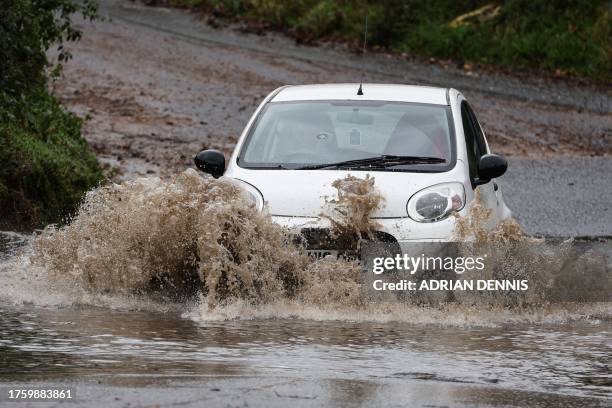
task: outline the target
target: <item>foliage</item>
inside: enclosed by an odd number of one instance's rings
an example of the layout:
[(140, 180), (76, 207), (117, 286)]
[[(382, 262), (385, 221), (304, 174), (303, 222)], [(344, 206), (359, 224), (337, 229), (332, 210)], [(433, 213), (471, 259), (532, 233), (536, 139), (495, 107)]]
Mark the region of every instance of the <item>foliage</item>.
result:
[(272, 0), (166, 0), (170, 4), (189, 7), (199, 7), (219, 15), (237, 16), (258, 21), (272, 28), (285, 31), (305, 42), (321, 39), (343, 39), (357, 44), (362, 40), (364, 16), (369, 15), (369, 44), (424, 57), (450, 58), (466, 61), (480, 62), (511, 67), (543, 69), (609, 81), (612, 70), (612, 9), (608, 0), (497, 0), (429, 0), (381, 0), (377, 1), (357, 0), (298, 0), (294, 1)]
[(0, 201), (2, 205), (2, 216), (5, 222), (12, 220), (15, 225), (33, 226), (41, 223), (56, 222), (69, 213), (81, 199), (84, 192), (97, 184), (101, 177), (95, 156), (80, 134), (81, 120), (63, 109), (44, 89), (27, 101), (29, 121), (26, 127), (17, 122), (0, 122), (0, 161), (3, 165), (0, 169)]
[[(48, 76), (58, 75), (62, 68), (61, 64), (70, 58), (70, 54), (63, 46), (63, 42), (79, 40), (81, 33), (72, 25), (71, 16), (78, 12), (90, 20), (96, 16), (96, 4), (89, 0), (80, 3), (73, 0), (3, 0), (3, 6), (0, 10), (0, 129), (0, 159), (3, 164), (0, 168), (0, 228), (30, 228), (44, 223), (61, 221), (79, 202), (84, 192), (97, 184), (101, 179), (101, 172), (93, 153), (80, 134), (81, 120), (63, 109), (48, 91), (47, 84)], [(59, 44), (58, 63), (53, 66), (47, 59), (47, 50), (55, 43)]]
[[(70, 58), (70, 53), (63, 47), (62, 42), (79, 40), (82, 33), (73, 27), (70, 17), (75, 13), (80, 13), (86, 18), (93, 19), (97, 12), (97, 5), (91, 0), (85, 0), (82, 4), (72, 0), (3, 0), (3, 5), (0, 9), (0, 56), (2, 63), (0, 67), (0, 89), (12, 96), (18, 97), (26, 93), (30, 89), (45, 85), (46, 81), (46, 74), (45, 70), (49, 64), (45, 52), (55, 43), (59, 44), (59, 51), (58, 59), (60, 64)], [(54, 73), (58, 73), (58, 68), (58, 64)]]

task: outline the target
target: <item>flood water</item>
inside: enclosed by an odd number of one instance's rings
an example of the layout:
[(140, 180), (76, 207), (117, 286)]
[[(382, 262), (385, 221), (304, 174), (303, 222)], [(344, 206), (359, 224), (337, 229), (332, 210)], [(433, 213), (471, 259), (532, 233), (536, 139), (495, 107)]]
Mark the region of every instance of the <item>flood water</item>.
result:
[(587, 398), (590, 403), (610, 397), (610, 359), (612, 352), (609, 323), (587, 322), (563, 325), (480, 328), (451, 328), (402, 324), (380, 324), (364, 322), (330, 322), (278, 319), (197, 323), (176, 313), (110, 311), (93, 308), (56, 308), (8, 307), (4, 305), (0, 319), (1, 348), (4, 362), (0, 374), (3, 381), (24, 381), (56, 379), (75, 380), (95, 376), (176, 378), (217, 377), (251, 377), (285, 379), (348, 380), (371, 384), (374, 394), (378, 383), (393, 382), (406, 383), (407, 389), (419, 382), (440, 386), (460, 384), (486, 390), (505, 390), (519, 394), (540, 392)]
[[(564, 320), (563, 315), (547, 320), (545, 310), (537, 323), (507, 320), (497, 324), (489, 320), (478, 326), (472, 318), (469, 324), (435, 323), (434, 316), (426, 323), (415, 313), (428, 314), (429, 310), (412, 309), (414, 324), (408, 315), (399, 321), (370, 321), (362, 316), (341, 319), (294, 316), (280, 313), (277, 319), (268, 310), (266, 317), (251, 316), (247, 319), (207, 319), (196, 304), (172, 304), (151, 306), (146, 302), (124, 303), (120, 305), (42, 305), (25, 297), (21, 302), (10, 301), (4, 296), (0, 302), (0, 382), (11, 385), (72, 384), (81, 395), (93, 395), (96, 402), (81, 400), (84, 405), (107, 406), (110, 396), (121, 395), (110, 402), (147, 398), (162, 405), (173, 405), (177, 395), (218, 395), (217, 400), (207, 400), (212, 405), (240, 405), (241, 399), (254, 405), (279, 406), (295, 402), (302, 406), (336, 405), (425, 406), (525, 406), (609, 406), (612, 402), (612, 324), (609, 320), (586, 316)], [(2, 264), (8, 263), (28, 238), (13, 234), (2, 236)], [(186, 404), (196, 406), (208, 397), (195, 398)], [(8, 282), (6, 264), (0, 279)], [(126, 390), (137, 394), (125, 396)]]

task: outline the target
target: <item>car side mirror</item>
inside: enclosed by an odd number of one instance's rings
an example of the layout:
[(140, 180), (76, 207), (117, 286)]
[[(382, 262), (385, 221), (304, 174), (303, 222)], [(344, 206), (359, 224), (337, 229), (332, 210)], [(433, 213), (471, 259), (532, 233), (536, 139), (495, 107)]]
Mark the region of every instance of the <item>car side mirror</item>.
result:
[(508, 165), (507, 160), (502, 156), (494, 154), (484, 154), (480, 159), (478, 165), (478, 179), (473, 182), (474, 186), (485, 184), (494, 178), (500, 177), (506, 172)]
[(223, 154), (216, 150), (210, 149), (208, 150), (202, 150), (195, 156), (194, 161), (195, 164), (198, 169), (206, 173), (211, 174), (214, 178), (218, 178), (224, 174), (225, 168), (225, 158)]

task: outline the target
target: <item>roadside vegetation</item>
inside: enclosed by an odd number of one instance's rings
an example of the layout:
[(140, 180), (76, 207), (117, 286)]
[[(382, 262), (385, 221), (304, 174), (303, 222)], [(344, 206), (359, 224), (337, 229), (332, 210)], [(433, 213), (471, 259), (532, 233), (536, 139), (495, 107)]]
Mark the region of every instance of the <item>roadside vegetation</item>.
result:
[[(102, 180), (102, 174), (93, 152), (81, 135), (82, 120), (64, 109), (48, 91), (48, 82), (61, 73), (62, 63), (70, 59), (70, 54), (61, 44), (65, 42), (79, 40), (81, 33), (73, 27), (69, 16), (79, 13), (90, 20), (96, 16), (96, 5), (90, 0), (79, 2), (72, 0), (4, 0), (0, 13), (0, 229), (26, 230), (47, 224), (60, 222), (75, 209), (86, 191), (95, 186)], [(55, 44), (59, 44), (57, 62), (51, 63), (47, 57), (47, 50)]]
[(606, 82), (612, 80), (612, 3), (608, 0), (483, 0), (429, 0), (382, 0), (378, 1), (320, 0), (147, 0), (152, 3), (200, 9), (215, 16), (240, 18), (268, 29), (280, 30), (293, 36), (301, 42), (310, 43), (320, 40), (337, 40), (360, 44), (363, 37), (364, 16), (368, 14), (369, 26), (368, 42), (372, 46), (419, 57), (455, 60), (460, 63), (480, 63), (511, 68), (544, 70), (559, 76), (578, 76)]

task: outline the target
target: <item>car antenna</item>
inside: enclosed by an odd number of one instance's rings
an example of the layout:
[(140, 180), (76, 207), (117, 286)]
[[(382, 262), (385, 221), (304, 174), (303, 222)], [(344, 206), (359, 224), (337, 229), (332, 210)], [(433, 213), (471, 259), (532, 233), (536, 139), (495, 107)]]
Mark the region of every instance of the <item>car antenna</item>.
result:
[[(368, 20), (368, 16), (366, 13), (365, 20), (364, 37), (362, 55), (364, 56), (366, 51), (367, 37)], [(361, 79), (357, 93), (357, 95), (363, 95), (362, 85), (363, 81), (363, 72), (362, 75)]]

